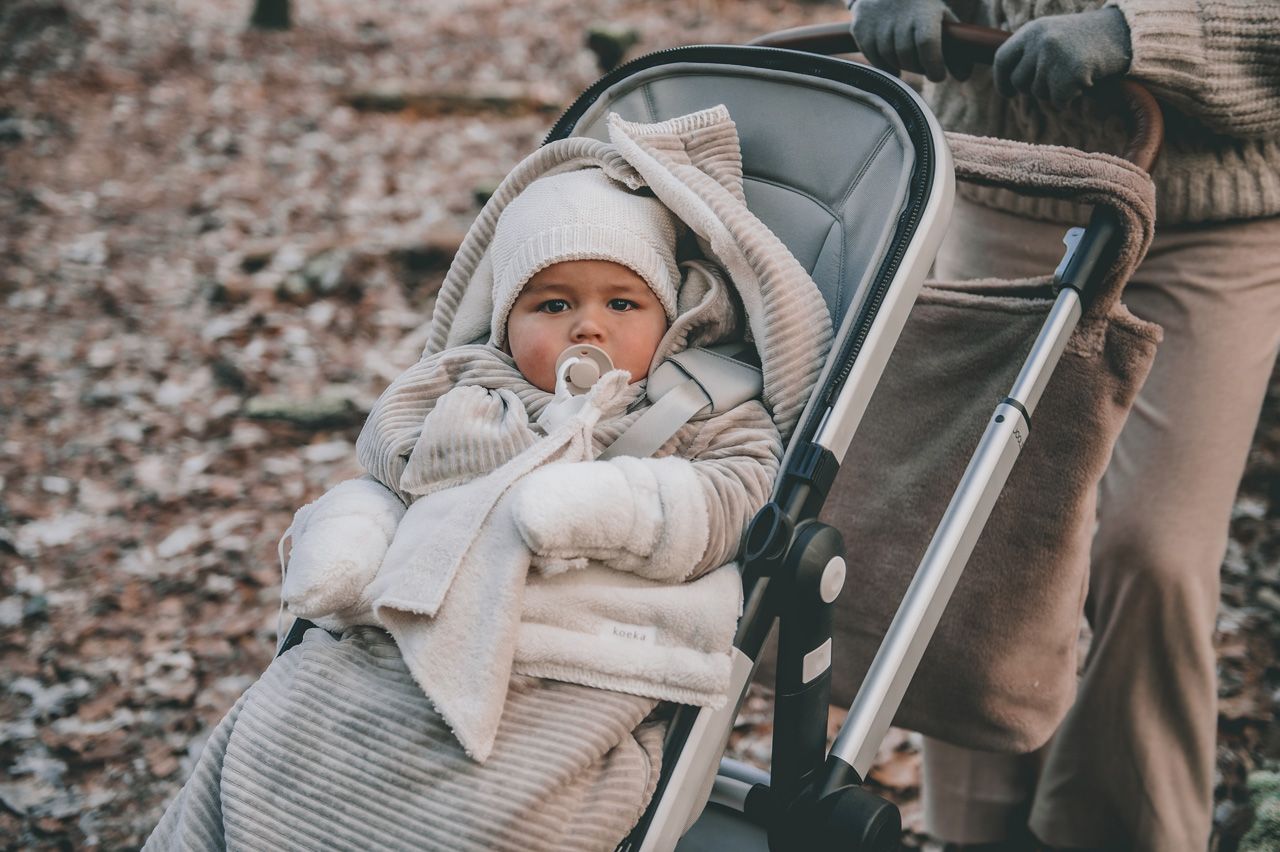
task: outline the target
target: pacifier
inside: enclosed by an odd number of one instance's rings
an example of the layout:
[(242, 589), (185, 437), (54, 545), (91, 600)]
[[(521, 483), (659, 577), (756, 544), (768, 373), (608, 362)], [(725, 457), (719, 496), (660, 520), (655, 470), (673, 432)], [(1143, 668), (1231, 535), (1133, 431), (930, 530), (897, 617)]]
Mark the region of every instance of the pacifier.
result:
[(585, 395), (602, 375), (614, 369), (611, 359), (603, 349), (589, 344), (576, 344), (567, 348), (558, 356), (555, 369), (556, 383), (553, 399), (546, 405), (536, 421), (549, 434), (580, 411), (586, 404)]
[(556, 395), (560, 395), (562, 389), (575, 396), (585, 394), (603, 374), (614, 369), (610, 356), (602, 348), (589, 344), (576, 344), (567, 348), (558, 356), (556, 364)]

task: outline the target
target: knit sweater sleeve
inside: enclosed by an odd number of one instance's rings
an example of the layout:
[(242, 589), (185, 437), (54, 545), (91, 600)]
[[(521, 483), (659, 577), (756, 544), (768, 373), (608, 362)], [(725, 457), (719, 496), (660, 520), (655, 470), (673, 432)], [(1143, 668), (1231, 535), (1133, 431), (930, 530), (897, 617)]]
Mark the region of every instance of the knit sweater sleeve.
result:
[(703, 491), (708, 514), (709, 537), (705, 550), (690, 578), (699, 576), (733, 559), (737, 554), (745, 529), (757, 511), (767, 502), (779, 469), (782, 452), (781, 438), (768, 413), (759, 401), (750, 401), (707, 421), (683, 455), (690, 459)]
[(1129, 76), (1150, 86), (1155, 94), (1217, 132), (1238, 137), (1256, 137), (1280, 131), (1280, 52), (1275, 47), (1275, 39), (1280, 30), (1280, 4), (1270, 0), (1110, 0), (1122, 11), (1129, 27), (1133, 55)]

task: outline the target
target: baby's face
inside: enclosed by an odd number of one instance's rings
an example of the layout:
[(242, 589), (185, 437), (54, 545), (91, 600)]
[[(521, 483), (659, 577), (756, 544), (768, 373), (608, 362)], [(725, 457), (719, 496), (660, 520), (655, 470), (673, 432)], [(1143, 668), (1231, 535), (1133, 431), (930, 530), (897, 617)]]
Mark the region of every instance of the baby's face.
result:
[(586, 343), (602, 348), (610, 357), (615, 367), (628, 370), (633, 382), (645, 377), (655, 352), (668, 326), (663, 307), (642, 277), (624, 265), (602, 260), (576, 260), (554, 264), (535, 274), (524, 287), (510, 311), (507, 328), (508, 346), (520, 372), (535, 386), (547, 392), (555, 392), (555, 362), (562, 351), (571, 345)]

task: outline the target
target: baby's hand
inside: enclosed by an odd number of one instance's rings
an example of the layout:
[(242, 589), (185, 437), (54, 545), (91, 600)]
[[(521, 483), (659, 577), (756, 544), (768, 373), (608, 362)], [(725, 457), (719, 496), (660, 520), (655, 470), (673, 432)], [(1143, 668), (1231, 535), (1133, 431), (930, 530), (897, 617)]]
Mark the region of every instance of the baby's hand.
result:
[(530, 427), (525, 407), (514, 393), (506, 389), (491, 390), (477, 385), (457, 386), (441, 397), (425, 419), (418, 439), (399, 482), (400, 489), (406, 493), (421, 496), (481, 477), (525, 450), (538, 439)]
[(526, 544), (541, 563), (553, 564), (558, 561), (586, 558), (618, 560), (641, 559), (651, 550), (660, 513), (656, 489), (631, 489), (621, 468), (607, 462), (552, 463), (530, 474), (520, 484), (513, 507), (516, 524)]
[(617, 569), (658, 580), (685, 580), (703, 554), (709, 537), (708, 516), (702, 489), (690, 462), (679, 458), (647, 459), (617, 458), (613, 460), (549, 464), (524, 478), (514, 496), (513, 513), (516, 526), (533, 556), (533, 564), (545, 572), (556, 573), (595, 560)]
[(291, 533), (293, 543), (282, 590), (283, 601), (293, 614), (308, 618), (316, 618), (350, 609), (360, 604), (362, 592), (377, 572), (405, 509), (398, 498), (378, 482), (367, 478), (343, 482), (297, 513)]

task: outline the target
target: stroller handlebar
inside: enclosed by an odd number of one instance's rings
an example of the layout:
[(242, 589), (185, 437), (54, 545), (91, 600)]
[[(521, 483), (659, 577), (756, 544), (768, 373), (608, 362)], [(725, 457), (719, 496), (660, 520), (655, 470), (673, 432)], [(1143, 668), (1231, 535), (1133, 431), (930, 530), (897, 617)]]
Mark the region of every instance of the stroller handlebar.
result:
[[(1133, 80), (1122, 79), (1117, 88), (1104, 86), (1095, 91), (1100, 100), (1118, 94), (1128, 125), (1129, 139), (1121, 156), (1149, 173), (1160, 151), (1164, 133), (1163, 115), (1155, 98), (1146, 87)], [(857, 44), (847, 23), (833, 23), (798, 27), (769, 33), (752, 40), (749, 45), (795, 50), (826, 55), (858, 52)], [(1003, 30), (944, 20), (943, 27), (943, 53), (963, 56), (981, 64), (991, 64), (997, 49), (1011, 34)]]

